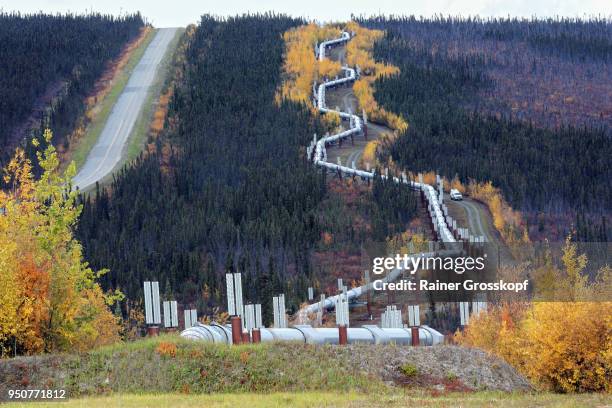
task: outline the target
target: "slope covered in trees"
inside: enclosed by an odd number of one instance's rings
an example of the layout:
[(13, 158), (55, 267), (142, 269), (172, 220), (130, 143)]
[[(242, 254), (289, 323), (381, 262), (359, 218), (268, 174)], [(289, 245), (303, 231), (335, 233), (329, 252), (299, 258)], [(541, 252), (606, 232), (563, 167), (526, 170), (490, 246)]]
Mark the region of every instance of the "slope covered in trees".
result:
[[(464, 106), (533, 123), (542, 127), (554, 128), (566, 125), (612, 128), (612, 113), (609, 102), (612, 92), (612, 23), (606, 19), (582, 20), (564, 19), (558, 20), (476, 19), (439, 18), (418, 20), (413, 17), (381, 17), (364, 21), (364, 25), (387, 30), (395, 45), (403, 48), (413, 62), (423, 67), (440, 68), (449, 65), (460, 74), (469, 75), (485, 74), (491, 86), (479, 88), (477, 100), (463, 100)], [(393, 49), (379, 49), (378, 58), (394, 60)]]
[[(312, 258), (326, 229), (333, 230), (339, 219), (327, 216), (327, 182), (321, 171), (306, 160), (304, 149), (315, 133), (322, 134), (325, 128), (306, 105), (287, 100), (280, 103), (275, 95), (281, 84), (284, 49), (283, 33), (302, 22), (285, 16), (258, 15), (220, 20), (206, 16), (188, 42), (184, 63), (171, 100), (167, 127), (153, 152), (116, 177), (111, 192), (98, 191), (94, 200), (86, 199), (78, 234), (83, 241), (87, 258), (93, 266), (111, 269), (103, 278), (105, 288), (119, 288), (133, 300), (141, 297), (143, 279), (157, 278), (164, 293), (198, 307), (201, 313), (212, 313), (214, 307), (224, 304), (224, 273), (232, 271), (242, 271), (246, 299), (262, 302), (265, 321), (272, 312), (271, 300), (274, 294), (285, 291), (290, 307), (295, 307), (306, 298), (306, 288), (318, 278)], [(390, 206), (386, 201), (396, 188), (378, 183), (369, 196), (372, 201), (364, 210), (372, 215), (377, 232), (382, 238), (395, 229), (382, 225), (406, 222), (414, 213), (415, 199), (412, 195)]]
[(12, 156), (13, 148), (25, 137), (29, 136), (29, 126), (41, 124), (54, 130), (54, 142), (64, 142), (66, 136), (72, 129), (75, 120), (83, 111), (83, 98), (89, 94), (95, 81), (101, 74), (107, 62), (116, 57), (127, 42), (136, 36), (144, 23), (139, 14), (116, 17), (94, 14), (84, 16), (66, 15), (25, 15), (0, 13), (0, 145), (2, 153), (0, 163), (5, 162)]
[[(598, 214), (609, 212), (612, 201), (612, 173), (607, 163), (612, 155), (609, 108), (599, 102), (609, 100), (610, 56), (603, 44), (609, 44), (611, 25), (606, 22), (550, 22), (423, 20), (404, 18), (378, 18), (362, 22), (367, 26), (387, 29), (387, 34), (375, 47), (375, 57), (400, 66), (399, 75), (379, 79), (375, 84), (376, 97), (381, 105), (406, 117), (411, 126), (387, 152), (410, 170), (419, 171), (437, 170), (451, 179), (456, 175), (465, 182), (470, 178), (480, 181), (491, 181), (500, 188), (511, 205), (520, 210), (556, 213), (579, 211)], [(544, 87), (515, 82), (525, 77), (555, 89), (556, 85), (545, 80), (555, 72), (564, 77), (571, 69), (574, 73), (569, 80), (585, 82), (573, 89), (590, 91), (573, 95), (574, 100), (591, 103), (586, 111), (568, 107), (546, 93)], [(579, 38), (585, 46), (580, 50), (559, 45), (558, 41), (543, 41), (540, 36)], [(543, 110), (560, 112), (567, 122), (546, 119), (531, 105), (544, 105)], [(526, 74), (523, 69), (527, 63), (534, 63), (534, 72)], [(514, 53), (513, 47), (528, 47), (523, 56)], [(521, 99), (520, 109), (513, 109), (514, 97)], [(582, 69), (592, 76), (577, 75)], [(491, 103), (490, 96), (495, 96), (497, 106)], [(504, 80), (516, 81), (509, 85)], [(556, 89), (561, 95), (564, 89)]]

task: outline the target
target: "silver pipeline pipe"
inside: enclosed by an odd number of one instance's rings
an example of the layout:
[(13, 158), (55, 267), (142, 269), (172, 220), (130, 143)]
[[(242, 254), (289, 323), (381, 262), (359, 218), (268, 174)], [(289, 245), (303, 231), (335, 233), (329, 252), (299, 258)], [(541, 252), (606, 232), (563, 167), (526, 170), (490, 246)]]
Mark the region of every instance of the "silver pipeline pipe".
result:
[[(325, 101), (326, 88), (356, 80), (356, 70), (346, 66), (341, 68), (345, 73), (345, 77), (321, 83), (318, 87), (317, 107), (321, 113), (335, 113), (352, 121), (352, 128), (336, 134), (324, 137), (316, 142), (313, 161), (315, 165), (350, 176), (357, 176), (366, 179), (373, 179), (376, 173), (367, 171), (355, 169), (326, 161), (326, 145), (361, 132), (363, 127), (361, 118), (355, 115), (326, 108)], [(406, 180), (393, 176), (392, 180), (397, 183), (406, 183), (413, 189), (423, 191), (426, 200), (431, 208), (431, 222), (435, 225), (441, 241), (452, 246), (456, 241), (447, 223), (435, 190), (431, 185)], [(325, 56), (325, 50), (328, 46), (350, 41), (351, 35), (344, 31), (339, 38), (323, 42), (319, 46), (319, 60), (323, 60)], [(371, 283), (351, 290), (347, 293), (349, 300), (357, 298), (373, 288)], [(386, 276), (382, 281), (391, 282), (401, 275), (402, 270), (396, 269)], [(330, 309), (334, 307), (336, 295), (326, 299), (324, 307)], [(306, 313), (316, 313), (319, 308), (319, 302), (307, 306)], [(381, 176), (383, 180), (387, 178), (386, 174)]]
[[(318, 345), (329, 344), (339, 344), (339, 332), (337, 328), (314, 328), (308, 325), (299, 325), (289, 328), (260, 328), (262, 342), (293, 342)], [(412, 332), (410, 328), (383, 328), (373, 325), (367, 325), (362, 327), (347, 328), (348, 344), (387, 344), (412, 345)], [(219, 344), (232, 344), (230, 327), (216, 324), (206, 325), (198, 324), (182, 331), (180, 335), (185, 338)], [(443, 343), (444, 335), (427, 326), (418, 327), (420, 345), (431, 346)], [(219, 331), (225, 331), (227, 335), (222, 335)]]

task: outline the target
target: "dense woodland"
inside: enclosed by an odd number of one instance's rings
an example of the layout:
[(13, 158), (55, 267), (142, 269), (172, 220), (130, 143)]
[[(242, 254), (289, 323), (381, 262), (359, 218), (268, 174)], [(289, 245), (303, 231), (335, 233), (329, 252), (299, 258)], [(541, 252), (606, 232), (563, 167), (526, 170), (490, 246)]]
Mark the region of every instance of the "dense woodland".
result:
[(82, 16), (68, 15), (25, 15), (0, 13), (0, 164), (13, 154), (13, 148), (29, 136), (31, 127), (42, 129), (41, 124), (54, 130), (54, 143), (65, 143), (65, 137), (73, 128), (76, 119), (84, 110), (83, 100), (92, 90), (94, 83), (100, 76), (108, 62), (117, 56), (128, 41), (136, 36), (144, 23), (140, 14), (117, 17), (95, 14)]
[[(412, 55), (411, 60), (427, 67), (440, 67), (446, 64), (456, 65), (467, 71), (483, 70), (493, 86), (480, 88), (476, 100), (464, 100), (464, 104), (477, 110), (533, 122), (539, 126), (556, 128), (565, 125), (583, 125), (612, 128), (612, 113), (609, 100), (612, 92), (612, 23), (606, 19), (578, 20), (568, 19), (544, 20), (494, 19), (490, 20), (445, 18), (419, 19), (412, 17), (381, 17), (363, 21), (366, 26), (385, 29), (393, 38), (404, 40), (403, 48)], [(393, 59), (393, 55), (383, 54), (379, 57)]]
[[(292, 307), (305, 300), (307, 287), (314, 280), (311, 256), (322, 236), (321, 202), (327, 194), (326, 177), (305, 158), (304, 149), (314, 133), (323, 134), (322, 125), (306, 106), (292, 102), (275, 103), (275, 92), (281, 81), (284, 45), (281, 34), (302, 21), (282, 16), (261, 15), (221, 20), (210, 17), (203, 18), (187, 48), (182, 82), (177, 85), (170, 107), (169, 127), (159, 142), (158, 152), (141, 159), (118, 175), (112, 186), (112, 193), (101, 191), (86, 200), (78, 234), (92, 265), (111, 269), (101, 282), (107, 288), (119, 288), (133, 299), (140, 297), (142, 280), (157, 278), (165, 295), (173, 293), (180, 301), (192, 301), (202, 312), (224, 303), (224, 273), (232, 271), (244, 272), (245, 299), (263, 302), (266, 319), (271, 312), (271, 297), (284, 291)], [(368, 209), (381, 224), (407, 220), (414, 212), (414, 198), (390, 207), (381, 201), (392, 191), (377, 182), (373, 203)], [(385, 227), (377, 227), (384, 239)]]
[[(593, 100), (594, 105), (572, 124), (545, 120), (535, 112), (531, 117), (512, 109), (512, 96), (533, 93), (533, 103), (549, 103), (548, 110), (558, 109), (557, 101), (543, 90), (525, 88), (525, 84), (515, 83), (516, 91), (508, 99), (496, 70), (501, 70), (515, 80), (523, 76), (522, 66), (530, 61), (534, 64), (534, 79), (538, 80), (537, 72), (548, 73), (558, 70), (560, 76), (573, 66), (575, 74), (587, 64), (599, 64), (606, 75), (610, 74), (610, 46), (612, 42), (612, 24), (604, 21), (581, 22), (561, 21), (524, 22), (509, 20), (483, 22), (478, 20), (418, 20), (407, 18), (389, 19), (379, 18), (363, 22), (369, 26), (387, 29), (387, 34), (375, 47), (375, 57), (399, 66), (401, 74), (381, 79), (375, 84), (377, 100), (384, 108), (404, 114), (411, 127), (387, 153), (411, 170), (436, 170), (451, 178), (457, 175), (464, 181), (471, 178), (481, 181), (491, 180), (502, 189), (505, 197), (516, 209), (534, 212), (561, 213), (571, 211), (582, 214), (581, 229), (588, 228), (595, 214), (596, 223), (612, 209), (612, 171), (608, 163), (612, 153), (609, 106), (599, 113), (598, 99), (609, 101), (609, 94), (604, 94), (610, 82), (597, 77), (590, 77), (591, 94), (575, 95), (576, 99)], [(503, 65), (512, 45), (528, 48), (527, 56), (516, 59), (514, 64)], [(605, 237), (599, 225), (590, 231), (582, 232), (584, 236)], [(491, 105), (487, 96), (495, 94), (498, 101), (496, 106)], [(561, 44), (567, 38), (574, 39)]]

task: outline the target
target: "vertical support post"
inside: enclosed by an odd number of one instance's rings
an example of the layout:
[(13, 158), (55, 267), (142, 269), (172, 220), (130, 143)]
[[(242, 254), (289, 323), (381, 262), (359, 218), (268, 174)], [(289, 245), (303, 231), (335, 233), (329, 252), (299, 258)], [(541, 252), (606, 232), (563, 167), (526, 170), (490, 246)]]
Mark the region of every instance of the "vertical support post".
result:
[(160, 305), (159, 286), (159, 282), (155, 281), (151, 283), (152, 298), (153, 314), (153, 322), (156, 326), (161, 324), (161, 309)]
[(185, 329), (187, 329), (193, 326), (191, 318), (191, 311), (186, 309), (184, 311), (184, 323)]
[(419, 335), (419, 327), (411, 327), (411, 345), (414, 346), (419, 346), (420, 342)]
[(348, 340), (347, 327), (346, 325), (340, 325), (339, 327), (338, 325), (339, 337), (339, 343), (340, 345), (344, 345), (348, 344)]
[(254, 328), (252, 331), (252, 343), (260, 343), (261, 341), (261, 333), (259, 328)]
[[(371, 320), (373, 319), (371, 308), (371, 290), (367, 290), (366, 293), (366, 300), (367, 304), (366, 304), (368, 319)], [(368, 269), (366, 269), (365, 272), (365, 279), (366, 285), (370, 285), (371, 283), (370, 274)]]
[(460, 314), (460, 322), (461, 326), (467, 326), (469, 323), (469, 302), (459, 302)]
[(241, 322), (244, 328), (245, 321), (244, 320), (244, 315), (243, 296), (241, 278), (241, 273), (234, 273), (234, 285), (235, 293), (236, 301), (235, 299), (236, 305), (236, 315), (241, 316)]
[(155, 336), (159, 334), (159, 327), (161, 324), (161, 308), (159, 294), (159, 284), (156, 280), (155, 282), (145, 281), (144, 286), (145, 314), (145, 319), (147, 326), (147, 336)]
[(232, 343), (235, 345), (240, 344), (242, 341), (242, 324), (240, 316), (232, 316), (230, 320), (231, 321), (232, 337)]
[(279, 310), (278, 303), (278, 297), (274, 296), (276, 297), (273, 297), (273, 324), (275, 328), (280, 328)]
[(193, 326), (195, 326), (198, 324), (197, 309), (192, 309), (191, 312), (191, 321)]
[(261, 304), (256, 304), (255, 307), (255, 327), (259, 329), (263, 327), (262, 320), (262, 315)]
[(234, 281), (233, 274), (227, 272), (226, 277), (226, 290), (227, 298), (228, 314), (231, 316), (237, 315), (236, 311), (235, 298), (234, 285)]
[(411, 328), (411, 342), (412, 346), (419, 346), (420, 342), (419, 336), (420, 316), (420, 309), (419, 305), (408, 305), (408, 324)]
[(280, 294), (282, 295), (279, 295), (279, 305), (280, 319), (281, 327), (283, 328), (287, 328), (288, 324), (287, 320), (285, 302), (285, 298), (284, 294)]
[(163, 304), (163, 314), (164, 328), (168, 329), (169, 328), (171, 327), (171, 321), (170, 302), (168, 301), (164, 301)]
[(144, 292), (145, 314), (145, 321), (147, 325), (151, 324), (153, 323), (152, 306), (151, 283), (150, 281), (145, 281), (144, 284)]

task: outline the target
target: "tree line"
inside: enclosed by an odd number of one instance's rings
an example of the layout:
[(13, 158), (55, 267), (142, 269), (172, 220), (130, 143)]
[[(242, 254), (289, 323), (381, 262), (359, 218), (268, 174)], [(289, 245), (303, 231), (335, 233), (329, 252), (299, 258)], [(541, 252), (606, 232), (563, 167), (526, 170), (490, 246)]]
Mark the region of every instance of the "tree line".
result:
[(28, 15), (0, 13), (0, 144), (1, 148), (0, 163), (6, 163), (8, 158), (12, 156), (13, 148), (20, 143), (32, 153), (31, 145), (22, 142), (24, 138), (31, 138), (30, 129), (23, 127), (26, 120), (36, 111), (32, 125), (38, 129), (36, 136), (42, 135), (42, 129), (54, 128), (54, 144), (65, 143), (67, 134), (71, 132), (78, 117), (84, 110), (83, 99), (91, 92), (95, 81), (99, 78), (108, 62), (118, 56), (124, 45), (137, 35), (144, 23), (139, 13), (117, 17), (92, 13), (88, 15), (46, 15), (41, 13)]

